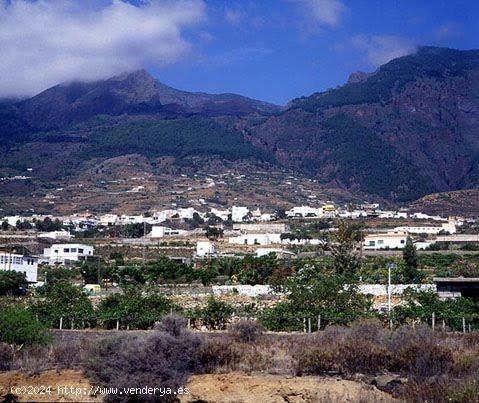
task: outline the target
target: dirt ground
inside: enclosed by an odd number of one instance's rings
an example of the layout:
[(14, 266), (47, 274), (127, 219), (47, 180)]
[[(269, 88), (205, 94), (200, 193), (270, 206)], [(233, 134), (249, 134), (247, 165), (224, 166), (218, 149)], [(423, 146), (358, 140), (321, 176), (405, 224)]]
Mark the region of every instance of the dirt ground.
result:
[[(192, 376), (187, 386), (189, 393), (181, 395), (180, 402), (227, 403), (247, 403), (252, 402), (272, 403), (281, 402), (293, 403), (368, 402), (392, 402), (393, 400), (389, 395), (370, 386), (357, 382), (331, 378), (309, 377), (290, 377), (260, 374), (256, 375), (249, 375), (238, 373), (214, 374)], [(79, 371), (66, 370), (61, 372), (53, 371), (46, 371), (38, 375), (30, 376), (14, 371), (0, 373), (0, 397), (4, 397), (13, 387), (19, 401), (52, 402), (97, 402), (103, 400), (101, 395), (94, 396), (95, 388), (91, 386), (87, 378)]]

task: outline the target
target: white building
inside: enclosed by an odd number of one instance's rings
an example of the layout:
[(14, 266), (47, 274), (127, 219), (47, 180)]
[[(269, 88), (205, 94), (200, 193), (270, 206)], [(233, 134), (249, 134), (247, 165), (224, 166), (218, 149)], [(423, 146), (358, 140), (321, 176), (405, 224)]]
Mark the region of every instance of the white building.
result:
[(197, 212), (194, 208), (190, 207), (188, 208), (182, 208), (178, 209), (178, 214), (179, 218), (184, 219), (193, 219), (193, 216), (196, 211), (197, 214)]
[(213, 214), (221, 219), (221, 220), (226, 221), (227, 221), (231, 213), (231, 211), (227, 209), (225, 210), (221, 210), (213, 208), (211, 210), (211, 214)]
[(38, 263), (37, 259), (33, 257), (16, 254), (12, 254), (5, 252), (0, 252), (0, 270), (12, 270), (21, 273), (25, 273), (27, 281), (32, 282), (37, 282), (37, 275)]
[(322, 217), (323, 215), (323, 209), (321, 208), (315, 208), (308, 206), (296, 206), (286, 212), (287, 217)]
[(248, 215), (249, 211), (250, 210), (246, 207), (240, 206), (234, 206), (233, 205), (231, 214), (232, 216), (232, 221), (235, 222), (240, 222), (244, 221), (244, 218)]
[(233, 229), (241, 232), (242, 233), (280, 233), (278, 234), (290, 232), (290, 226), (285, 223), (237, 223), (233, 225)]
[(407, 232), (401, 231), (391, 231), (384, 233), (370, 234), (366, 236), (363, 242), (363, 248), (366, 250), (395, 249), (399, 249), (404, 248), (408, 236)]
[(210, 241), (198, 241), (196, 247), (196, 253), (198, 257), (202, 257), (214, 255), (216, 252), (216, 248), (214, 244)]
[(63, 230), (59, 230), (61, 231), (52, 231), (44, 233), (39, 233), (37, 236), (40, 238), (44, 238), (56, 240), (69, 240), (73, 238), (73, 236), (70, 232)]
[(442, 223), (441, 226), (429, 226), (425, 225), (421, 226), (402, 226), (394, 228), (395, 231), (405, 231), (411, 234), (429, 234), (436, 235), (441, 232), (447, 232), (450, 234), (456, 234), (456, 224), (452, 219), (446, 223)]
[(62, 263), (68, 261), (79, 261), (84, 260), (88, 257), (93, 255), (94, 249), (92, 246), (84, 244), (72, 244), (54, 244), (49, 248), (44, 248), (44, 257), (49, 260), (50, 263)]
[(170, 227), (160, 226), (152, 226), (152, 230), (150, 234), (151, 239), (152, 238), (160, 238), (172, 236), (182, 236), (187, 235), (188, 231), (176, 229), (168, 228)]
[(105, 214), (101, 216), (100, 217), (100, 224), (104, 226), (114, 225), (118, 223), (120, 219), (117, 214)]
[(281, 244), (281, 234), (270, 234), (263, 233), (261, 234), (244, 234), (234, 237), (229, 238), (228, 241), (230, 244), (247, 245), (260, 245)]

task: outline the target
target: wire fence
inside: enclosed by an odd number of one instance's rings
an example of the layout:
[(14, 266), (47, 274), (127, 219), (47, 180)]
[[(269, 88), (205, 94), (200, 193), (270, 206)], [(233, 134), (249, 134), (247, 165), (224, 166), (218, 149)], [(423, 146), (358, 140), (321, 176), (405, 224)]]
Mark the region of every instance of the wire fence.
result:
[[(245, 315), (211, 316), (192, 315), (179, 312), (174, 312), (186, 318), (188, 328), (195, 330), (225, 330), (231, 324), (241, 320), (248, 320), (257, 321), (267, 330), (275, 332), (293, 332), (312, 333), (325, 330), (327, 327), (340, 325), (347, 326), (353, 322), (345, 318), (340, 319), (320, 314), (313, 316), (294, 316), (290, 315), (278, 316)], [(67, 330), (92, 329), (117, 330), (145, 330), (153, 328), (167, 314), (160, 316), (127, 315), (119, 316), (99, 317), (94, 315), (76, 316), (68, 315), (52, 318), (36, 318), (52, 329)], [(412, 327), (428, 326), (434, 331), (467, 333), (479, 331), (479, 315), (451, 316), (446, 316), (439, 314), (433, 313), (428, 317), (404, 318), (400, 319), (383, 315), (376, 317), (385, 328), (395, 329), (403, 325), (408, 325)]]

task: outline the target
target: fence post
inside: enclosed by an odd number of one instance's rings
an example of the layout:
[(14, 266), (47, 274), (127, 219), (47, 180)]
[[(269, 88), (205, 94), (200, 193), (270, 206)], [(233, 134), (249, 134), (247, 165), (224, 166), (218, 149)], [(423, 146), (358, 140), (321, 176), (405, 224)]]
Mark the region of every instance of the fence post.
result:
[(311, 333), (311, 318), (308, 318), (308, 333)]
[(191, 327), (191, 318), (188, 318), (187, 321), (187, 328), (190, 329)]
[(434, 332), (435, 328), (435, 314), (433, 311), (432, 316), (432, 329)]
[(463, 317), (462, 320), (463, 333), (465, 334), (466, 332), (466, 324), (465, 317)]
[(321, 315), (319, 314), (317, 319), (318, 331), (320, 331), (321, 327)]
[(305, 334), (307, 330), (306, 327), (306, 318), (303, 318), (303, 331)]
[(117, 320), (116, 323), (116, 329), (118, 332), (119, 328), (119, 320)]
[(60, 317), (60, 321), (59, 328), (61, 331), (63, 327), (63, 317)]
[(444, 332), (446, 329), (445, 319), (442, 319), (442, 328)]
[(74, 318), (72, 318), (71, 321), (71, 328), (73, 331), (74, 327)]

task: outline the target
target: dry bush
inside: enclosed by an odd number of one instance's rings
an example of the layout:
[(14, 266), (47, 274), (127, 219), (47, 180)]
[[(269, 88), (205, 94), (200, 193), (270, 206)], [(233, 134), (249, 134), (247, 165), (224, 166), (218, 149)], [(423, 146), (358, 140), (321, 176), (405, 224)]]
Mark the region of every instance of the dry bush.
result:
[(435, 333), (428, 326), (420, 326), (414, 329), (408, 326), (402, 326), (393, 333), (389, 345), (392, 355), (391, 370), (395, 370), (406, 374), (410, 377), (419, 378), (424, 378), (447, 373), (453, 366), (453, 355), (450, 349), (445, 344), (441, 344)]
[(229, 326), (228, 331), (229, 335), (237, 342), (250, 343), (254, 343), (258, 341), (261, 337), (263, 333), (263, 328), (258, 322), (251, 320), (241, 320)]
[(8, 344), (4, 343), (0, 343), (0, 371), (5, 371), (10, 369), (12, 365), (13, 361), (14, 355), (12, 347)]
[(381, 323), (375, 320), (362, 320), (353, 324), (351, 329), (338, 349), (338, 359), (341, 364), (341, 372), (347, 374), (361, 373), (370, 374), (376, 374), (387, 369), (390, 363), (391, 355), (387, 348), (386, 343), (388, 333), (381, 324)]
[(50, 359), (53, 367), (61, 369), (73, 369), (81, 367), (86, 359), (87, 359), (88, 353), (91, 347), (91, 342), (85, 339), (68, 341), (60, 340), (52, 344)]
[(210, 373), (216, 370), (227, 371), (231, 371), (235, 370), (243, 355), (243, 351), (237, 343), (233, 343), (229, 337), (225, 335), (221, 335), (214, 337), (204, 338), (196, 353), (197, 360), (202, 372)]
[(176, 314), (172, 314), (164, 316), (159, 323), (155, 324), (154, 329), (170, 334), (176, 337), (177, 336), (181, 335), (184, 330), (187, 326), (187, 319)]
[[(175, 335), (165, 331), (158, 330), (151, 333), (133, 336), (128, 335), (102, 340), (93, 348), (85, 365), (86, 372), (93, 382), (102, 386), (122, 388), (127, 387), (161, 386), (163, 388), (169, 388), (173, 391), (185, 386), (190, 374), (198, 371), (198, 365), (196, 353), (201, 342), (199, 337), (184, 328), (175, 327), (179, 323), (173, 319), (168, 318), (170, 326), (172, 319), (175, 323), (174, 327), (168, 327), (166, 323), (162, 325), (178, 334)], [(177, 401), (177, 397), (173, 395), (166, 395), (162, 397), (155, 395), (143, 395), (135, 397), (138, 401), (151, 402), (164, 402)], [(126, 396), (110, 395), (104, 400), (117, 402), (130, 401), (131, 397)]]

